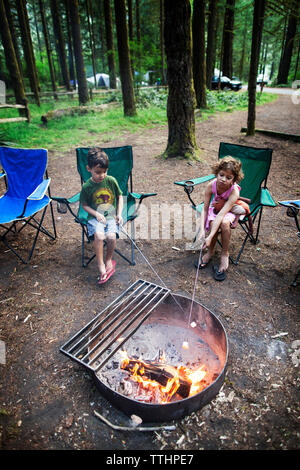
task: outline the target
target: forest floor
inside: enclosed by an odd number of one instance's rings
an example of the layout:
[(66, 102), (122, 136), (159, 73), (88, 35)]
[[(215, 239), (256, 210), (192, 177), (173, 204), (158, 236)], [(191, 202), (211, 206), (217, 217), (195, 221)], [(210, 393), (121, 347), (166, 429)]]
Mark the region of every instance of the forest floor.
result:
[[(299, 287), (290, 286), (299, 267), (299, 241), (294, 220), (286, 216), (286, 210), (279, 206), (265, 210), (261, 226), (260, 243), (255, 246), (248, 243), (238, 266), (230, 265), (226, 280), (218, 283), (213, 279), (211, 267), (200, 271), (194, 297), (221, 320), (229, 340), (229, 354), (224, 384), (217, 396), (203, 408), (182, 419), (167, 424), (176, 426), (173, 431), (144, 432), (115, 430), (95, 417), (95, 410), (115, 424), (128, 426), (131, 421), (100, 394), (93, 379), (83, 367), (62, 354), (58, 348), (118, 296), (132, 283), (140, 278), (161, 284), (138, 251), (136, 255), (137, 265), (131, 266), (115, 254), (117, 265), (115, 274), (103, 287), (96, 284), (96, 263), (92, 263), (85, 269), (81, 267), (80, 230), (69, 214), (58, 214), (54, 204), (58, 236), (54, 243), (40, 237), (31, 264), (23, 265), (1, 245), (0, 250), (0, 341), (6, 348), (0, 358), (0, 449), (5, 450), (175, 450), (299, 450)], [(258, 134), (248, 138), (239, 131), (247, 123), (247, 111), (218, 114), (196, 125), (197, 142), (201, 152), (201, 162), (191, 163), (181, 159), (164, 160), (158, 157), (165, 149), (168, 130), (166, 126), (134, 134), (122, 134), (116, 141), (102, 142), (99, 135), (99, 146), (133, 145), (134, 158), (134, 192), (157, 192), (157, 196), (142, 203), (150, 209), (150, 204), (177, 204), (189, 206), (184, 191), (173, 182), (211, 173), (211, 166), (217, 158), (220, 141), (273, 149), (273, 159), (268, 182), (268, 187), (275, 201), (300, 198), (299, 177), (300, 172), (299, 143)], [(192, 232), (179, 239), (174, 239), (172, 231), (169, 239), (139, 239), (137, 244), (160, 277), (174, 293), (192, 297), (196, 272), (192, 262), (197, 254), (185, 250), (186, 243), (192, 240)], [(293, 104), (290, 96), (281, 95), (275, 102), (257, 108), (256, 127), (300, 135), (300, 105)], [(77, 174), (74, 149), (61, 155), (58, 136), (57, 151), (49, 153), (49, 171), (52, 194), (70, 196), (79, 190), (79, 178)], [(241, 241), (240, 228), (232, 232), (231, 251), (235, 254)], [(202, 200), (204, 188), (194, 195), (198, 203)], [(125, 240), (119, 240), (119, 247), (129, 248)], [(78, 142), (78, 146), (89, 146), (89, 142)]]

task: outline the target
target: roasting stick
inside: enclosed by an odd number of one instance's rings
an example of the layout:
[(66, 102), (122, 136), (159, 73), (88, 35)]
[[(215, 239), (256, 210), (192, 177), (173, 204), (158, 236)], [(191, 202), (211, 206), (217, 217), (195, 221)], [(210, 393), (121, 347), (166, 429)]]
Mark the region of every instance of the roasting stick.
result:
[[(189, 316), (188, 323), (188, 328), (190, 325), (191, 317), (193, 305), (195, 297), (195, 292), (198, 279), (199, 272), (199, 268), (202, 258), (202, 253), (204, 241), (202, 241), (198, 260), (196, 273), (194, 285), (192, 298)], [(184, 341), (182, 347), (184, 349), (188, 349), (189, 347), (188, 341)]]
[[(161, 278), (157, 272), (155, 270), (149, 261), (142, 252), (136, 244), (135, 242), (129, 235), (122, 225), (120, 225), (120, 226), (121, 229), (124, 233), (134, 245), (142, 256), (151, 269), (158, 278), (165, 288), (169, 290), (168, 286), (165, 283)], [(173, 299), (181, 310), (184, 312), (183, 309), (171, 292), (170, 293)]]
[(132, 426), (133, 427), (115, 425), (108, 420), (103, 416), (94, 410), (94, 414), (101, 420), (110, 427), (115, 430), (126, 431), (157, 431), (164, 430), (171, 431), (176, 429), (176, 426), (171, 425), (169, 426), (149, 427), (140, 426), (136, 427)]

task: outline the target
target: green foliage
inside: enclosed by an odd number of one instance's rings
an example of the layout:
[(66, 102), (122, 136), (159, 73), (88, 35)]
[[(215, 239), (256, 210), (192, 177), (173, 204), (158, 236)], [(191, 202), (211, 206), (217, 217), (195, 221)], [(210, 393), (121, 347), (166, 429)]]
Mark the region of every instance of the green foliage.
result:
[[(91, 107), (102, 102), (119, 101), (120, 105), (114, 106), (100, 113), (88, 113), (84, 115), (63, 116), (58, 119), (51, 119), (46, 126), (41, 121), (41, 116), (54, 109), (65, 108), (78, 105), (77, 100), (51, 101), (44, 103), (39, 107), (34, 104), (30, 104), (31, 123), (21, 122), (1, 125), (0, 140), (9, 144), (13, 141), (15, 146), (34, 148), (42, 147), (51, 150), (67, 151), (78, 146), (86, 146), (105, 143), (120, 137), (123, 134), (140, 132), (143, 128), (147, 129), (167, 124), (166, 106), (167, 102), (167, 91), (163, 88), (142, 88), (136, 92), (138, 112), (135, 117), (124, 117), (123, 109), (121, 101), (121, 93), (117, 91), (106, 95), (105, 100), (98, 98), (91, 103)], [(217, 112), (229, 112), (239, 109), (247, 109), (248, 92), (229, 92), (207, 91), (208, 110), (201, 110), (200, 117), (196, 116), (197, 121), (206, 119), (207, 116)], [(257, 93), (257, 104), (262, 104), (276, 98), (269, 93)], [(12, 117), (16, 110), (6, 109), (1, 111), (1, 116)]]

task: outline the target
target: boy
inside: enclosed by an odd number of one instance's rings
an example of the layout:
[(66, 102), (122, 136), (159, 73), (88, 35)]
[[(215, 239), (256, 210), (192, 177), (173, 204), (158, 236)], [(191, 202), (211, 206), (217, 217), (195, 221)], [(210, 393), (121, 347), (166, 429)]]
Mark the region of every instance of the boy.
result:
[[(91, 174), (91, 178), (85, 182), (82, 186), (80, 197), (80, 202), (83, 208), (88, 214), (88, 218), (87, 227), (89, 236), (94, 236), (94, 247), (99, 271), (100, 275), (99, 284), (105, 283), (115, 271), (115, 261), (111, 260), (116, 244), (116, 238), (119, 233), (119, 224), (122, 224), (123, 196), (117, 181), (114, 177), (107, 175), (109, 164), (109, 159), (105, 152), (99, 148), (93, 148), (89, 150), (87, 158), (88, 160), (87, 169)], [(104, 240), (106, 240), (107, 247), (106, 256), (106, 263), (104, 263), (103, 256), (103, 252)]]

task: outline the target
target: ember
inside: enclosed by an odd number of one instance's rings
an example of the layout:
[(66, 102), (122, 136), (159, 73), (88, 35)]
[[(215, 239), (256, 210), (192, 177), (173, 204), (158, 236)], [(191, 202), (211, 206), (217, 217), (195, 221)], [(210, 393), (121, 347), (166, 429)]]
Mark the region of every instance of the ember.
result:
[(203, 365), (195, 371), (184, 366), (179, 366), (175, 367), (161, 362), (156, 362), (136, 359), (128, 357), (126, 351), (122, 351), (123, 360), (120, 368), (130, 372), (129, 380), (138, 383), (137, 389), (132, 390), (136, 399), (161, 403), (167, 403), (176, 398), (176, 394), (181, 398), (186, 398), (200, 392), (208, 385), (204, 380), (206, 373)]

